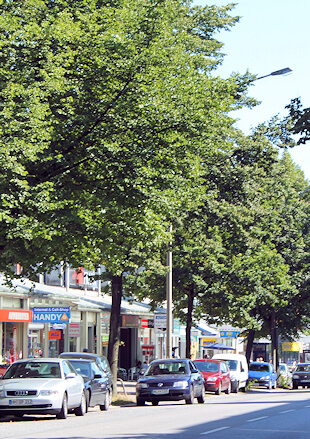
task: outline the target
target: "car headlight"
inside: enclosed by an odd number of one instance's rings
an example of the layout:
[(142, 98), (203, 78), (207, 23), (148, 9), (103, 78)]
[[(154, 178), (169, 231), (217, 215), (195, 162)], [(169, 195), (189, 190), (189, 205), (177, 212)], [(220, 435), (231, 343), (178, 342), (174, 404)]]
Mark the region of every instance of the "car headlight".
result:
[(189, 385), (187, 381), (177, 381), (173, 383), (173, 387), (183, 388), (182, 389), (188, 388)]
[(208, 376), (207, 381), (215, 382), (217, 379), (217, 377), (209, 377)]
[(147, 388), (148, 388), (148, 384), (146, 383), (138, 383), (137, 386), (138, 389)]
[(41, 390), (40, 393), (40, 395), (45, 396), (57, 395), (58, 393), (58, 391), (56, 390)]
[(299, 379), (299, 375), (295, 375), (294, 373), (293, 378), (294, 379)]
[(5, 394), (4, 389), (0, 389), (0, 398), (4, 398), (5, 396)]

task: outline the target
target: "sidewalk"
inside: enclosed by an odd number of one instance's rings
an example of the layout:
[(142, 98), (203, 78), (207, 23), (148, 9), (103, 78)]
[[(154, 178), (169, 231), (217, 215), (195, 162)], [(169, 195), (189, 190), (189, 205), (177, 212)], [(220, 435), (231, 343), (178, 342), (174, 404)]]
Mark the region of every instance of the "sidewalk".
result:
[(120, 399), (124, 398), (125, 401), (128, 400), (128, 402), (132, 402), (136, 403), (136, 381), (122, 381), (118, 380), (117, 383), (117, 387), (118, 399)]

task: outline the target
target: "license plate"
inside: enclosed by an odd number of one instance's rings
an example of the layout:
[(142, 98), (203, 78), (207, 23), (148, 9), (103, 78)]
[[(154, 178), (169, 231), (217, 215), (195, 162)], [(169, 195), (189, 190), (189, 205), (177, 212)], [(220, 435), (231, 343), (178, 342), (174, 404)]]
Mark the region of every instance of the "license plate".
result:
[(167, 394), (169, 393), (169, 389), (154, 389), (153, 391), (152, 389), (152, 394), (156, 395), (160, 395)]
[(9, 405), (14, 406), (19, 406), (32, 405), (32, 400), (30, 399), (18, 399), (14, 400), (9, 400)]

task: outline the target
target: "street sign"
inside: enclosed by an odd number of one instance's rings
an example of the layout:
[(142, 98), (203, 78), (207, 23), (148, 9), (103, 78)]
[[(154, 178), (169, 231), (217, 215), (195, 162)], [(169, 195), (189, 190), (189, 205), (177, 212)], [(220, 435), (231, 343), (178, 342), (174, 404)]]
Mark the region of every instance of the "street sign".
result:
[(52, 327), (54, 330), (58, 330), (65, 329), (67, 325), (64, 323), (54, 323), (52, 326)]
[(154, 327), (155, 333), (166, 330), (167, 326), (167, 318), (166, 314), (155, 314), (154, 317)]

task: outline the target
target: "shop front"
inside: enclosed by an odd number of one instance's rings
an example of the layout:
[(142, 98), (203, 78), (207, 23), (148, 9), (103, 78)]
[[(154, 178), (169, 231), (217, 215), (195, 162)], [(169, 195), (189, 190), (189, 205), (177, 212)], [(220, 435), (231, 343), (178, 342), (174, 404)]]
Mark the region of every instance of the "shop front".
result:
[(28, 310), (8, 309), (0, 309), (0, 350), (2, 358), (2, 363), (10, 364), (19, 359), (28, 357), (28, 325), (32, 320), (32, 312)]

